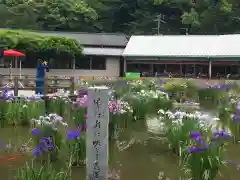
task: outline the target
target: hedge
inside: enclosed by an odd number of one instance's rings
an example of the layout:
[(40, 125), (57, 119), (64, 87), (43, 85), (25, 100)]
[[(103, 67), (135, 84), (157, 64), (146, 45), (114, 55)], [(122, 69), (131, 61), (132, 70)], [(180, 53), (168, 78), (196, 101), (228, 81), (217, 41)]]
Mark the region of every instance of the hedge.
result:
[(67, 53), (71, 55), (81, 55), (82, 53), (82, 47), (80, 43), (75, 39), (63, 37), (53, 36), (49, 36), (43, 35), (39, 33), (22, 30), (0, 30), (0, 45), (4, 46), (4, 49), (11, 49), (20, 50), (26, 52), (46, 52), (63, 53)]

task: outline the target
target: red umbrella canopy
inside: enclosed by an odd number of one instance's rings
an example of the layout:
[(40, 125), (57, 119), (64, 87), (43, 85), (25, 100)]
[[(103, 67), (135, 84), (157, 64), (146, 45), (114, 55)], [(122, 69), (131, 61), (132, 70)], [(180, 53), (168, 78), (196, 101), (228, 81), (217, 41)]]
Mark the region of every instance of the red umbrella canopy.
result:
[(10, 56), (19, 57), (26, 56), (24, 54), (18, 51), (11, 49), (9, 50), (5, 50), (4, 52), (4, 56)]

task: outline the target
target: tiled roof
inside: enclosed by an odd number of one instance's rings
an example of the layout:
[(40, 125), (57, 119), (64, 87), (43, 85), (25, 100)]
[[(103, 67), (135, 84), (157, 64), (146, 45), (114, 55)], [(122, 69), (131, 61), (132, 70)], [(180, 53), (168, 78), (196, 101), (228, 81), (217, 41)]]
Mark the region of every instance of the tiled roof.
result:
[[(117, 33), (99, 33), (73, 32), (52, 31), (35, 31), (33, 32), (41, 33), (45, 35), (54, 36), (59, 36), (73, 38), (79, 41), (82, 45), (95, 46), (108, 46), (125, 47), (127, 44), (128, 40), (126, 35), (125, 34)], [(17, 30), (19, 29), (0, 28), (0, 30)]]
[(60, 36), (73, 38), (77, 40), (83, 45), (89, 45), (110, 46), (115, 46), (124, 47), (126, 46), (128, 41), (126, 37), (127, 36), (123, 34), (107, 33), (85, 33), (71, 32), (67, 32), (49, 31), (40, 31), (40, 33), (42, 33), (46, 35), (56, 36)]

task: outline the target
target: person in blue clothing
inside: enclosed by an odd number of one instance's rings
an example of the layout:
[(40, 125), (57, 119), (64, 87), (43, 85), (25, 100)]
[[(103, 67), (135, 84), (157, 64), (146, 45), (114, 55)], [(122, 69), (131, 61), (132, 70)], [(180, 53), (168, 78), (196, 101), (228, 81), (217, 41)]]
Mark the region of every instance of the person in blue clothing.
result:
[(37, 63), (36, 76), (36, 87), (35, 94), (41, 94), (41, 96), (44, 92), (44, 82), (45, 72), (49, 72), (49, 68), (47, 62), (42, 60), (43, 59), (39, 59)]

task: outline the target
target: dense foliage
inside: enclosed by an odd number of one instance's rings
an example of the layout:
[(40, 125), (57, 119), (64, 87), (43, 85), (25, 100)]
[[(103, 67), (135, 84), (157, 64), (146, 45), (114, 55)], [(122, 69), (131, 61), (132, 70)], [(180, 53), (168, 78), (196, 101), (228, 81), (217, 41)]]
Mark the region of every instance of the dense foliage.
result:
[(72, 55), (77, 54), (81, 54), (82, 50), (82, 47), (78, 41), (74, 39), (64, 38), (66, 37), (45, 36), (42, 35), (37, 33), (24, 31), (6, 30), (0, 30), (0, 44), (5, 46), (5, 48), (10, 49), (14, 49), (21, 50), (29, 52), (37, 52), (58, 53), (68, 53)]
[(0, 27), (21, 28), (48, 30), (98, 32), (117, 32), (151, 34), (157, 34), (157, 26), (156, 17), (161, 14), (165, 22), (162, 22), (159, 29), (161, 34), (185, 34), (187, 31), (192, 34), (211, 34), (234, 33), (238, 32), (240, 17), (240, 7), (238, 1), (234, 0), (179, 0), (177, 1), (169, 0), (90, 0), (86, 1), (82, 0), (50, 0), (46, 1), (42, 0), (1, 0), (0, 10), (1, 18)]

